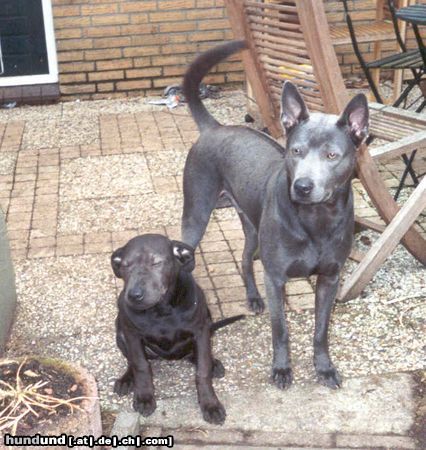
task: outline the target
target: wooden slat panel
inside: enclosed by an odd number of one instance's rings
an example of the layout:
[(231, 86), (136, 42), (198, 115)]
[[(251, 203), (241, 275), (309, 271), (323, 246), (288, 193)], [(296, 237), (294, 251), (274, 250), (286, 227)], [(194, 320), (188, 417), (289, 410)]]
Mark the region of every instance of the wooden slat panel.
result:
[(426, 149), (426, 131), (422, 131), (405, 137), (397, 141), (391, 142), (387, 144), (383, 145), (379, 147), (370, 149), (370, 153), (373, 158), (381, 161), (379, 162), (384, 162), (389, 160), (396, 156), (418, 149)]

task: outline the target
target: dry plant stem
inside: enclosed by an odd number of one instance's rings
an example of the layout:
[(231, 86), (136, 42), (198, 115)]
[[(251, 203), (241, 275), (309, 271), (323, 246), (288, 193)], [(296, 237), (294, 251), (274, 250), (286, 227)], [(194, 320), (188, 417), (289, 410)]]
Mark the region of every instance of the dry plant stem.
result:
[[(72, 404), (76, 401), (91, 398), (84, 396), (76, 397), (66, 400), (52, 396), (43, 394), (37, 391), (48, 383), (45, 381), (39, 381), (35, 383), (23, 386), (20, 376), (20, 372), (26, 360), (25, 358), (18, 368), (16, 376), (16, 388), (8, 383), (0, 380), (0, 385), (6, 386), (6, 389), (0, 389), (0, 400), (10, 396), (14, 399), (0, 412), (0, 431), (7, 429), (11, 429), (12, 436), (16, 434), (17, 428), (21, 419), (31, 412), (34, 416), (39, 417), (39, 413), (33, 408), (36, 407), (49, 411), (51, 414), (55, 413), (57, 408), (63, 405), (68, 407), (72, 413), (76, 410), (83, 410), (78, 405)], [(13, 415), (22, 405), (25, 409), (19, 415)]]

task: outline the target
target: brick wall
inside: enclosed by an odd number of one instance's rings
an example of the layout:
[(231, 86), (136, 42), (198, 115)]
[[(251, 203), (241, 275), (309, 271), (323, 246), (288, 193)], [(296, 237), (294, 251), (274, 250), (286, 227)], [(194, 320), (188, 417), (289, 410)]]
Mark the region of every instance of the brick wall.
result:
[[(180, 83), (183, 74), (195, 54), (232, 37), (222, 0), (52, 0), (59, 64), (61, 91), (62, 97), (98, 98), (129, 95), (141, 95), (157, 93), (170, 84)], [(211, 83), (241, 82), (243, 78), (242, 64), (235, 58), (217, 66), (206, 80)]]
[[(129, 95), (147, 95), (161, 92), (166, 86), (180, 82), (187, 65), (197, 53), (233, 37), (222, 0), (52, 0), (58, 52), (61, 92), (63, 98), (99, 98)], [(205, 81), (217, 84), (242, 81), (244, 77), (238, 56), (217, 66)], [(339, 46), (336, 51), (344, 74), (359, 73), (359, 67), (351, 46)], [(371, 20), (374, 16), (373, 0), (354, 0), (354, 20)], [(343, 23), (342, 3), (338, 1), (325, 0), (329, 23)], [(368, 60), (372, 57), (370, 44), (362, 44), (361, 48)]]

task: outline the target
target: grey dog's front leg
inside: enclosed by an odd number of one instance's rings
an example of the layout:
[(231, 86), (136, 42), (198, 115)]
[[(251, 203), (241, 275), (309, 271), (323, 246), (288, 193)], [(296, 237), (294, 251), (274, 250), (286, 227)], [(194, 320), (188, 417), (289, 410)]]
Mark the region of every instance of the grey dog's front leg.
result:
[(273, 357), (272, 374), (272, 378), (275, 385), (281, 389), (284, 389), (290, 386), (292, 382), (292, 371), (290, 366), (289, 343), (289, 337), (285, 316), (283, 294), (283, 290), (284, 282), (275, 280), (265, 272), (265, 285), (267, 298), (269, 303), (269, 307), (272, 329)]
[(318, 275), (316, 286), (315, 311), (314, 355), (314, 364), (319, 383), (329, 387), (335, 389), (341, 386), (341, 379), (339, 374), (330, 360), (328, 346), (328, 330), (331, 313), (339, 284), (339, 276), (337, 274), (332, 276)]

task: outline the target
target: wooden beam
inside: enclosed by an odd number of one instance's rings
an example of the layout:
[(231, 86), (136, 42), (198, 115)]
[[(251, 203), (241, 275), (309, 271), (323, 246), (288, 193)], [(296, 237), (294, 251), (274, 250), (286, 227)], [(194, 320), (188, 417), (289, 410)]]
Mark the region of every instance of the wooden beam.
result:
[[(366, 190), (370, 198), (383, 220), (388, 224), (399, 211), (399, 207), (393, 199), (380, 176), (378, 169), (366, 146), (362, 145), (358, 151), (357, 166), (358, 177)], [(412, 227), (408, 229), (402, 240), (407, 249), (417, 260), (426, 265), (426, 240)]]
[(338, 62), (331, 39), (327, 19), (322, 1), (314, 0), (297, 0), (296, 5), (307, 48), (314, 70), (315, 75), (318, 82), (325, 108), (325, 112), (330, 113), (339, 114), (343, 109), (349, 100), (348, 94), (342, 78)]
[(357, 297), (372, 278), (376, 272), (386, 259), (390, 255), (406, 232), (426, 206), (426, 176), (420, 183), (407, 201), (381, 235), (374, 243), (370, 249), (340, 290), (339, 295), (340, 301), (345, 301)]
[(256, 52), (251, 34), (249, 30), (244, 10), (244, 6), (242, 0), (226, 0), (225, 3), (232, 30), (236, 39), (242, 39), (246, 40), (250, 51), (245, 51), (241, 54), (246, 73), (247, 78), (251, 86), (252, 91), (259, 108), (261, 114), (267, 127), (272, 135), (277, 138), (284, 134), (279, 122), (279, 117), (276, 116), (269, 92), (267, 83), (263, 71), (258, 62), (253, 56)]

